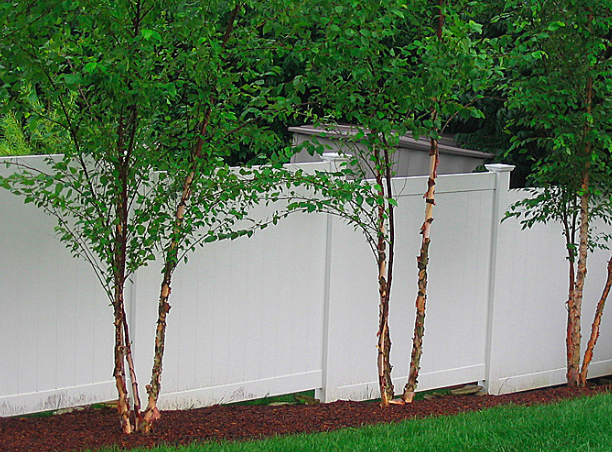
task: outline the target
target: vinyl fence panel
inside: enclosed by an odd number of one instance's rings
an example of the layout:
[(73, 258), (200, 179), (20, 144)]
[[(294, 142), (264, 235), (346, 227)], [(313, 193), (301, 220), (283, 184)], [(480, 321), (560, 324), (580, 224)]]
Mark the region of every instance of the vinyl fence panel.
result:
[[(378, 397), (375, 344), (378, 318), (377, 268), (374, 257), (362, 234), (334, 216), (298, 214), (247, 238), (208, 244), (191, 254), (188, 263), (179, 265), (173, 280), (160, 408), (184, 408), (237, 401), (314, 389), (323, 402), (344, 399), (360, 400)], [(554, 223), (523, 230), (516, 219), (499, 223), (508, 207), (527, 193), (508, 190), (511, 167), (490, 164), (488, 173), (439, 176), (431, 241), (427, 312), (419, 390), (480, 381), (494, 394), (525, 390), (564, 382), (567, 267), (560, 227)], [(0, 252), (3, 264), (0, 283), (4, 296), (0, 300), (0, 415), (9, 416), (116, 399), (113, 379), (113, 316), (109, 302), (88, 264), (72, 257), (53, 234), (54, 220), (8, 192), (0, 191)], [(396, 234), (397, 240), (390, 323), (395, 391), (401, 392), (408, 372), (413, 330), (417, 284), (416, 256), (419, 252), (427, 177), (412, 177), (393, 180), (398, 199)], [(151, 370), (161, 266), (160, 262), (138, 271), (127, 285), (127, 302), (136, 366), (143, 399)], [(610, 252), (596, 251), (589, 258), (583, 317), (585, 339), (605, 278), (605, 266)], [(612, 374), (612, 321), (606, 312), (589, 376)], [(336, 163), (301, 164), (309, 171), (331, 169)], [(31, 164), (43, 164), (42, 157), (26, 157)], [(1, 175), (14, 170), (0, 166)], [(260, 206), (258, 216), (270, 211)]]
[[(109, 301), (88, 264), (72, 257), (70, 253), (54, 235), (55, 221), (31, 204), (24, 205), (22, 199), (4, 191), (0, 191), (0, 210), (2, 217), (0, 228), (0, 254), (3, 263), (0, 275), (0, 286), (4, 295), (0, 301), (0, 363), (0, 414), (5, 416), (81, 405), (114, 398), (114, 383), (112, 379), (113, 327)], [(1, 164), (0, 173), (4, 175), (11, 171)], [(41, 157), (24, 157), (38, 162), (42, 162)]]

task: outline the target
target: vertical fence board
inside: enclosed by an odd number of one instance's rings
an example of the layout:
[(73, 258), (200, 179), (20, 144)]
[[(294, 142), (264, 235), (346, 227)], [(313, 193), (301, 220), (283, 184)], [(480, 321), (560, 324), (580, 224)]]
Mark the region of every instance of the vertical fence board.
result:
[[(6, 295), (0, 301), (0, 308), (3, 313), (0, 323), (0, 343), (6, 344), (0, 351), (0, 360), (3, 364), (0, 374), (0, 415), (18, 414), (60, 408), (112, 398), (112, 318), (102, 316), (109, 308), (107, 299), (87, 263), (74, 259), (54, 235), (54, 220), (31, 204), (24, 205), (22, 199), (3, 191), (0, 194), (0, 211), (4, 213), (0, 228), (0, 254), (5, 265), (0, 275), (0, 286)], [(44, 164), (41, 157), (26, 158), (38, 165)], [(3, 176), (13, 171), (1, 165), (0, 172)]]

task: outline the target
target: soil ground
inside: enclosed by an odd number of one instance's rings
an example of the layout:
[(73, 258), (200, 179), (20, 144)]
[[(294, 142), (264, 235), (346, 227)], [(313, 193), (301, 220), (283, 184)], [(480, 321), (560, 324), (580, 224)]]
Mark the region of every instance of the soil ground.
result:
[(499, 396), (447, 396), (430, 400), (421, 400), (405, 406), (393, 406), (385, 410), (375, 402), (351, 402), (343, 401), (318, 405), (248, 406), (218, 406), (180, 411), (163, 411), (161, 420), (156, 423), (154, 432), (145, 436), (140, 434), (122, 435), (116, 411), (112, 408), (88, 409), (47, 417), (30, 417), (0, 418), (0, 451), (7, 452), (81, 451), (115, 445), (121, 448), (146, 447), (167, 444), (186, 444), (216, 440), (243, 440), (302, 432), (321, 432), (367, 424), (397, 422), (406, 419), (440, 415), (450, 415), (468, 411), (475, 411), (503, 404), (531, 405), (537, 403), (550, 403), (563, 399), (589, 395), (612, 390), (611, 386), (595, 386), (584, 389), (572, 389), (565, 387), (552, 388)]

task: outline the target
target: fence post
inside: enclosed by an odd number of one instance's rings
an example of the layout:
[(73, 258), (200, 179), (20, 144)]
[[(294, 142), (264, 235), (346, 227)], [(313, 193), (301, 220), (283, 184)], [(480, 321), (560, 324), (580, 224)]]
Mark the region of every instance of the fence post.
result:
[[(324, 302), (322, 366), (322, 388), (315, 390), (315, 397), (319, 399), (324, 403), (335, 401), (337, 398), (337, 383), (334, 378), (334, 372), (333, 365), (336, 360), (330, 347), (333, 347), (333, 342), (330, 337), (332, 333), (334, 322), (339, 321), (336, 317), (332, 304), (331, 295), (332, 252), (333, 242), (333, 224), (335, 220), (331, 214), (327, 214), (325, 265)], [(322, 160), (329, 164), (329, 171), (333, 173), (339, 171), (342, 163), (347, 161), (347, 156), (343, 154), (333, 153), (326, 153), (321, 156)]]
[(507, 205), (506, 198), (504, 195), (508, 193), (510, 185), (510, 174), (516, 166), (497, 163), (495, 164), (486, 164), (485, 166), (488, 171), (495, 174), (495, 185), (492, 212), (490, 260), (489, 280), (488, 303), (487, 322), (485, 376), (486, 380), (482, 384), (488, 393), (491, 388), (491, 383), (495, 370), (492, 366), (492, 357), (493, 351), (492, 346), (494, 310), (495, 310), (496, 286), (498, 275), (498, 236), (500, 223), (504, 216)]

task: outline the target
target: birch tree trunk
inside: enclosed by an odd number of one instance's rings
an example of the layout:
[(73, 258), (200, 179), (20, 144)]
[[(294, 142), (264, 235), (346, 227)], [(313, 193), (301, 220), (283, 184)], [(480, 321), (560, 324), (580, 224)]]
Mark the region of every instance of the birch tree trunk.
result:
[(126, 350), (125, 357), (127, 362), (132, 386), (133, 400), (133, 408), (135, 419), (135, 427), (138, 431), (142, 418), (141, 405), (136, 374), (133, 359), (129, 330), (124, 303), (122, 303), (123, 312), (122, 315), (123, 318), (124, 338), (126, 346)]
[[(587, 122), (585, 130), (584, 166), (582, 176), (580, 199), (580, 213), (579, 246), (575, 285), (571, 292), (568, 307), (567, 344), (567, 382), (570, 387), (582, 386), (580, 377), (581, 315), (584, 285), (587, 272), (587, 264), (590, 216), (589, 208), (590, 194), (590, 178), (592, 145), (589, 138), (590, 126)], [(587, 81), (586, 94), (586, 114), (590, 117), (592, 108), (593, 86), (593, 81), (590, 76)]]
[(166, 319), (171, 307), (168, 300), (170, 295), (172, 275), (178, 263), (177, 259), (181, 234), (180, 230), (184, 220), (187, 204), (192, 192), (192, 186), (196, 173), (197, 161), (201, 157), (203, 145), (203, 136), (206, 134), (212, 112), (210, 107), (202, 124), (198, 141), (192, 156), (191, 169), (184, 180), (182, 194), (175, 213), (175, 220), (172, 240), (166, 249), (165, 264), (158, 305), (158, 317), (156, 330), (154, 359), (150, 384), (146, 386), (148, 397), (148, 402), (140, 428), (143, 433), (147, 433), (151, 431), (154, 421), (161, 417), (157, 404), (161, 387), (162, 366), (165, 343)]
[(391, 344), (388, 320), (389, 316), (389, 286), (386, 275), (387, 271), (386, 266), (385, 241), (384, 237), (380, 237), (378, 243), (378, 267), (379, 271), (378, 275), (379, 285), (379, 328), (377, 333), (378, 339), (377, 350), (378, 348), (378, 359), (377, 359), (381, 400), (381, 405), (385, 407), (388, 406), (394, 395), (394, 389), (391, 376), (390, 354)]
[[(588, 241), (589, 213), (588, 205), (589, 199), (588, 192), (584, 192), (581, 196), (580, 219), (580, 241), (575, 285), (571, 292), (568, 307), (567, 344), (567, 381), (569, 386), (574, 387), (580, 386), (580, 380), (579, 376), (580, 370), (581, 326), (581, 315), (584, 285), (587, 271)], [(588, 190), (589, 180), (589, 174), (585, 171), (583, 177), (582, 190)]]
[[(183, 183), (182, 193), (175, 214), (173, 237), (170, 243), (166, 249), (165, 264), (158, 305), (158, 316), (155, 340), (155, 351), (150, 384), (146, 386), (148, 397), (148, 402), (140, 428), (143, 433), (147, 433), (151, 431), (154, 422), (161, 417), (157, 404), (161, 388), (161, 380), (163, 364), (163, 356), (165, 344), (166, 319), (171, 307), (169, 300), (171, 289), (172, 275), (178, 263), (178, 255), (181, 237), (181, 228), (183, 224), (188, 202), (192, 193), (193, 183), (198, 174), (199, 161), (202, 157), (204, 138), (208, 132), (212, 114), (213, 98), (202, 122), (196, 144), (191, 155), (190, 169)], [(239, 1), (232, 12), (222, 40), (221, 46), (225, 48), (232, 32), (235, 21), (242, 6)]]
[(125, 162), (121, 162), (117, 168), (122, 180), (122, 189), (117, 198), (115, 208), (117, 223), (115, 230), (114, 259), (114, 302), (113, 300), (115, 335), (114, 360), (115, 364), (114, 373), (118, 395), (118, 401), (117, 408), (120, 416), (123, 433), (129, 434), (134, 431), (130, 418), (130, 407), (125, 374), (125, 360), (127, 360), (133, 389), (135, 418), (137, 426), (141, 415), (137, 381), (132, 358), (129, 330), (126, 316), (124, 296), (127, 242), (128, 206), (127, 193), (127, 178)]
[[(150, 384), (146, 386), (148, 397), (148, 404), (144, 414), (140, 429), (143, 433), (150, 433), (153, 423), (161, 417), (157, 404), (161, 388), (161, 380), (166, 328), (166, 319), (171, 307), (168, 300), (170, 295), (172, 275), (178, 263), (177, 258), (179, 243), (179, 230), (183, 222), (186, 209), (186, 204), (190, 197), (195, 171), (191, 171), (185, 180), (182, 195), (175, 216), (175, 231), (174, 238), (166, 250), (166, 259), (158, 306), (158, 317), (156, 330), (154, 359)], [(202, 133), (206, 132), (209, 117), (202, 128)], [(201, 149), (195, 154), (201, 154)]]
[[(139, 427), (142, 420), (141, 406), (135, 369), (133, 361), (131, 343), (125, 307), (124, 295), (126, 276), (127, 248), (129, 215), (128, 186), (128, 173), (133, 152), (138, 120), (138, 109), (136, 105), (132, 105), (126, 108), (129, 113), (125, 118), (122, 111), (117, 128), (116, 156), (117, 160), (115, 167), (121, 183), (121, 188), (117, 196), (115, 211), (116, 219), (114, 253), (114, 267), (115, 299), (114, 304), (116, 337), (115, 352), (115, 373), (116, 383), (119, 395), (118, 408), (124, 433), (129, 434)], [(129, 397), (127, 393), (125, 377), (125, 364), (127, 360), (132, 386), (135, 426), (131, 426), (130, 417)], [(132, 21), (133, 31), (133, 36), (138, 36), (142, 18), (142, 5), (140, 0), (133, 11), (135, 15)]]
[(114, 273), (114, 309), (115, 343), (114, 354), (115, 364), (114, 373), (118, 395), (118, 402), (117, 407), (120, 417), (122, 428), (124, 433), (129, 434), (133, 432), (133, 426), (131, 425), (129, 400), (126, 381), (125, 370), (125, 356), (127, 349), (127, 344), (124, 337), (125, 325), (124, 294), (123, 295), (125, 277), (126, 247), (126, 241), (125, 232), (127, 208), (125, 200), (125, 187), (117, 198), (115, 215), (117, 219), (117, 224), (115, 228)]
[[(565, 226), (564, 233), (566, 240), (567, 255), (569, 268), (569, 280), (568, 299), (566, 303), (567, 313), (566, 340), (566, 352), (567, 368), (568, 370), (570, 361), (573, 362), (574, 352), (572, 345), (573, 343), (572, 335), (573, 331), (573, 316), (570, 308), (574, 303), (574, 289), (576, 281), (576, 265), (574, 252), (570, 249), (570, 245), (574, 243), (575, 237), (575, 224), (573, 224), (573, 228), (571, 230), (570, 227), (566, 221)], [(569, 373), (566, 378), (569, 383)]]
[(124, 361), (125, 351), (125, 346), (123, 322), (124, 322), (122, 311), (118, 307), (123, 298), (120, 287), (116, 286), (115, 290), (114, 311), (115, 318), (114, 322), (115, 330), (114, 363), (114, 369), (113, 373), (118, 394), (117, 408), (120, 418), (122, 429), (124, 433), (129, 434), (133, 432), (133, 428), (130, 419), (130, 411), (129, 400), (126, 381)]
[[(402, 398), (405, 403), (409, 403), (413, 401), (418, 381), (422, 351), (427, 293), (427, 268), (429, 260), (430, 231), (433, 220), (433, 207), (435, 203), (435, 190), (439, 158), (438, 139), (431, 138), (429, 155), (430, 159), (430, 164), (428, 184), (428, 189), (425, 195), (426, 208), (425, 219), (420, 231), (422, 238), (420, 253), (417, 259), (418, 275), (418, 292), (416, 302), (416, 314), (412, 349), (408, 380), (404, 388)], [(442, 41), (445, 17), (444, 16), (444, 0), (438, 0), (438, 18), (437, 37), (438, 41)], [(432, 113), (432, 123), (436, 121), (438, 113), (435, 107)]]
[(425, 195), (426, 208), (425, 219), (420, 232), (422, 236), (422, 240), (420, 252), (417, 262), (418, 272), (418, 292), (416, 302), (416, 315), (410, 365), (408, 380), (405, 386), (402, 398), (406, 404), (413, 401), (418, 381), (423, 343), (427, 293), (427, 270), (429, 259), (430, 235), (430, 231), (433, 220), (433, 207), (435, 204), (435, 191), (437, 172), (439, 161), (438, 139), (430, 139), (430, 170), (428, 182), (428, 189)]
[[(394, 396), (394, 390), (391, 373), (392, 367), (390, 363), (390, 356), (391, 344), (389, 326), (389, 304), (392, 279), (394, 248), (394, 228), (393, 205), (388, 202), (388, 198), (392, 196), (391, 187), (391, 174), (390, 161), (388, 149), (386, 148), (382, 157), (379, 148), (374, 150), (376, 160), (379, 166), (376, 173), (376, 180), (380, 189), (378, 194), (383, 200), (378, 209), (378, 217), (379, 231), (377, 247), (378, 276), (379, 286), (379, 326), (377, 334), (378, 338), (378, 357), (377, 361), (381, 399), (381, 405), (387, 408)], [(387, 256), (387, 241), (385, 232), (385, 210), (388, 214), (389, 226), (389, 243)]]
[(580, 377), (579, 385), (585, 388), (588, 372), (588, 368), (593, 356), (593, 351), (599, 336), (600, 325), (606, 301), (609, 295), (610, 290), (612, 286), (612, 256), (607, 265), (607, 279), (599, 301), (596, 310), (593, 322), (591, 328), (591, 335), (585, 351)]

